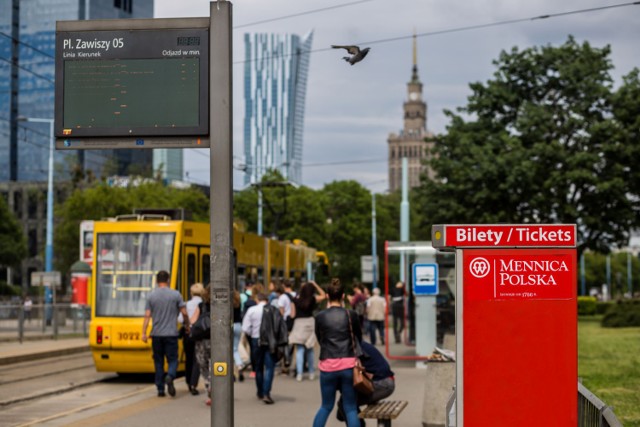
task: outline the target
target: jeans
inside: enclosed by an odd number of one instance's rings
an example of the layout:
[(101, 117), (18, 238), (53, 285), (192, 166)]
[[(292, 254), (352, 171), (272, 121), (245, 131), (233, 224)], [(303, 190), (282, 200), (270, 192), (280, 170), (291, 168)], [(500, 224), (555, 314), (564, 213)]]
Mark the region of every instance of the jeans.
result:
[(183, 347), (185, 355), (185, 380), (188, 386), (197, 387), (200, 373), (197, 361), (195, 357), (195, 351), (196, 341), (192, 340), (188, 335), (183, 338)]
[(275, 355), (271, 354), (266, 346), (260, 346), (257, 338), (252, 338), (252, 353), (254, 353), (255, 366), (254, 367), (257, 391), (257, 395), (260, 397), (269, 396), (271, 391), (274, 376), (275, 366)]
[(376, 345), (376, 331), (379, 331), (380, 339), (383, 346), (385, 344), (384, 329), (384, 320), (369, 320), (369, 328), (370, 340), (372, 345)]
[(164, 360), (166, 358), (168, 365), (168, 374), (171, 378), (175, 379), (177, 375), (178, 359), (178, 336), (173, 337), (152, 337), (152, 347), (155, 370), (155, 383), (158, 390), (164, 392), (165, 385)]
[(313, 427), (324, 427), (335, 403), (337, 390), (341, 392), (346, 421), (348, 427), (359, 427), (360, 423), (356, 401), (356, 393), (353, 387), (353, 370), (352, 368), (333, 372), (320, 372), (320, 383), (322, 400), (322, 404), (315, 417), (313, 423)]
[(392, 305), (392, 311), (394, 326), (393, 324), (395, 342), (400, 344), (401, 338), (401, 334), (404, 328), (404, 307), (403, 303), (399, 302), (394, 302)]
[(308, 370), (309, 374), (314, 374), (315, 371), (314, 366), (314, 349), (312, 348), (307, 349), (305, 345), (296, 344), (296, 371), (297, 375), (302, 375), (304, 371), (304, 363), (305, 355), (306, 353)]
[(234, 362), (237, 368), (243, 368), (243, 362), (238, 351), (242, 331), (241, 327), (241, 323), (235, 322), (233, 330), (234, 333), (233, 338), (233, 352)]

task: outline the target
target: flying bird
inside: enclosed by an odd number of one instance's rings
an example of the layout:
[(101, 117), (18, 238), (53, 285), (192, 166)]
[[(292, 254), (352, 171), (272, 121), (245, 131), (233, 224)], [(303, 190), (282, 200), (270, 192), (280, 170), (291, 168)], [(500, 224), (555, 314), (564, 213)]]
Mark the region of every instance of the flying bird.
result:
[(357, 46), (353, 45), (332, 45), (331, 48), (338, 49), (342, 48), (346, 49), (348, 53), (352, 55), (351, 57), (343, 57), (343, 59), (353, 65), (358, 62), (362, 61), (369, 52), (370, 48), (361, 49)]

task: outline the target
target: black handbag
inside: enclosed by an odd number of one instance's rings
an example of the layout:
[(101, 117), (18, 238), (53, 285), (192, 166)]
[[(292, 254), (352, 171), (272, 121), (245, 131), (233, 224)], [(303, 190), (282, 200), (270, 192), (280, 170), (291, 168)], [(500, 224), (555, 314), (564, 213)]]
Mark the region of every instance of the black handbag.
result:
[[(197, 341), (210, 338), (211, 330), (211, 319), (210, 315), (209, 310), (200, 310), (199, 316), (195, 323), (191, 327), (190, 332), (190, 336), (193, 340)], [(202, 304), (204, 309), (205, 304)]]

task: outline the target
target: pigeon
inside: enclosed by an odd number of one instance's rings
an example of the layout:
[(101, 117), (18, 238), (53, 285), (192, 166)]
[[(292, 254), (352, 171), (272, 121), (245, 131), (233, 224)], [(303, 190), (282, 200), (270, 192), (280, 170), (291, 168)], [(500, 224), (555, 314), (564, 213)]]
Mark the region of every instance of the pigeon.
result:
[(352, 65), (363, 60), (368, 53), (371, 48), (365, 48), (361, 50), (358, 46), (352, 45), (342, 46), (344, 45), (333, 45), (330, 47), (339, 49), (342, 48), (346, 49), (348, 53), (352, 55), (351, 57), (343, 57), (344, 60), (348, 62)]

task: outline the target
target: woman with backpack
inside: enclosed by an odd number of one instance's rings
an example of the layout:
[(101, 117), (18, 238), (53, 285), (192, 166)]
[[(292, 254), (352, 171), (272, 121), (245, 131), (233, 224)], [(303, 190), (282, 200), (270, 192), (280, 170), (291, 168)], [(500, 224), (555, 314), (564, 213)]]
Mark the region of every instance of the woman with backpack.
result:
[(325, 291), (316, 283), (312, 281), (306, 283), (302, 286), (298, 295), (293, 301), (295, 317), (293, 322), (293, 326), (289, 338), (289, 344), (295, 345), (296, 353), (296, 380), (301, 382), (303, 378), (305, 357), (306, 356), (309, 378), (311, 380), (315, 379), (314, 356), (314, 347), (316, 342), (315, 329), (315, 321), (313, 314), (319, 303), (325, 300), (326, 296)]
[[(198, 365), (200, 369), (200, 373), (203, 378), (205, 383), (205, 387), (207, 391), (208, 397), (205, 403), (211, 405), (211, 342), (210, 337), (205, 335), (205, 337), (201, 337), (196, 340), (195, 349), (195, 354)], [(200, 316), (210, 316), (210, 293), (208, 285), (201, 294), (202, 300), (190, 318), (191, 325), (195, 325)]]

